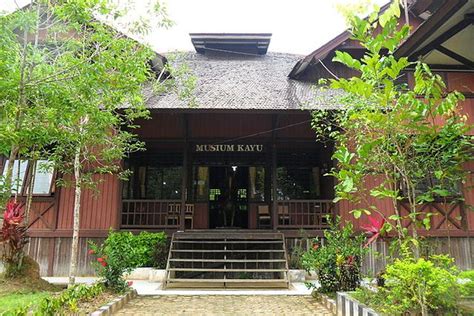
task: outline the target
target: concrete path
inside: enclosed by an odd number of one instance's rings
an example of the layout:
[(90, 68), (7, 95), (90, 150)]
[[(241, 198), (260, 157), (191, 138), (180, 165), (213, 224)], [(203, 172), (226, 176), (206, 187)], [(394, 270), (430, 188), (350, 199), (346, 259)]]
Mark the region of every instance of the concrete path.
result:
[[(256, 288), (248, 289), (238, 289), (240, 288), (228, 289), (209, 288), (205, 289), (177, 289), (170, 288), (163, 291), (161, 282), (157, 282), (142, 280), (129, 280), (134, 282), (132, 286), (137, 291), (138, 295), (149, 295), (153, 296), (162, 295), (169, 295), (173, 296), (178, 295), (190, 296), (201, 295), (211, 295), (236, 296), (240, 295), (247, 296), (259, 295), (268, 296), (283, 296), (292, 295), (307, 296), (311, 294), (311, 289), (308, 289), (304, 283), (291, 283), (290, 288), (288, 289), (260, 289)], [(66, 285), (68, 282), (68, 278), (64, 277), (42, 277), (50, 283), (61, 285)], [(94, 277), (78, 277), (75, 282), (79, 283), (92, 284), (98, 279)]]
[(164, 296), (142, 296), (134, 299), (114, 315), (207, 315), (290, 315), (294, 316), (305, 315), (313, 315), (330, 316), (332, 314), (310, 296), (285, 296), (281, 295), (277, 296), (231, 295), (220, 296), (208, 295), (168, 295)]

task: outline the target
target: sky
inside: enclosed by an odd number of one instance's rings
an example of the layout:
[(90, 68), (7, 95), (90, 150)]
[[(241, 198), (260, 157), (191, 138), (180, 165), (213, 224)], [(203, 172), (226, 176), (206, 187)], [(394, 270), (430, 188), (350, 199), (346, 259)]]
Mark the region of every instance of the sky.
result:
[[(174, 22), (174, 26), (169, 29), (156, 28), (142, 39), (152, 46), (159, 54), (177, 50), (190, 52), (193, 48), (188, 33), (206, 32), (213, 33), (260, 33), (267, 32), (273, 34), (268, 51), (307, 55), (346, 29), (344, 19), (336, 8), (336, 4), (342, 4), (353, 3), (357, 0), (220, 0), (166, 0), (169, 16)], [(29, 0), (0, 0), (0, 10), (11, 10), (16, 7), (15, 2), (19, 4), (25, 3)], [(136, 1), (132, 10), (141, 11), (140, 0)], [(375, 0), (374, 3), (383, 4), (386, 0)]]

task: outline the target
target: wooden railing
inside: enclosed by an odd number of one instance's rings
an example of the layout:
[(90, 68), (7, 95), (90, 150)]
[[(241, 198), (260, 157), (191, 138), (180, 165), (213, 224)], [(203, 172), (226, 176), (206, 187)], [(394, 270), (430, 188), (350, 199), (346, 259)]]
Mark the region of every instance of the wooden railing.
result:
[[(180, 223), (181, 200), (122, 200), (121, 223), (121, 228), (178, 228)], [(191, 227), (192, 225), (192, 218), (194, 214), (194, 205), (190, 204), (186, 204), (186, 218), (191, 218)]]
[(332, 200), (287, 200), (283, 201), (278, 201), (278, 228), (289, 229), (324, 229), (328, 227), (327, 215), (334, 215), (335, 206)]
[[(140, 228), (167, 229), (177, 229), (180, 224), (180, 220), (181, 200), (122, 200), (121, 223), (121, 228), (127, 229)], [(333, 215), (335, 208), (332, 200), (286, 200), (284, 201), (278, 201), (278, 228), (285, 229), (314, 229), (316, 230), (328, 228), (327, 215)], [(186, 204), (185, 219), (187, 228), (193, 228), (194, 204)], [(263, 213), (259, 212), (259, 221), (265, 220)], [(270, 215), (266, 213), (269, 226), (271, 226)], [(260, 229), (265, 226), (259, 225)]]

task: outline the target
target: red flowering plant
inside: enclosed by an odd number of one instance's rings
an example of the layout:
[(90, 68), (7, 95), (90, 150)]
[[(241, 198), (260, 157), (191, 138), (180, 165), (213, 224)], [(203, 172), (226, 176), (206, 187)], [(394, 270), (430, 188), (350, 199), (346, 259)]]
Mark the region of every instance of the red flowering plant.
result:
[(135, 266), (131, 260), (134, 252), (129, 249), (123, 249), (123, 242), (120, 241), (120, 234), (111, 232), (103, 244), (98, 245), (91, 241), (89, 241), (89, 248), (88, 255), (92, 258), (92, 262), (97, 274), (102, 280), (106, 287), (115, 292), (124, 292), (130, 287), (129, 283), (125, 280), (124, 276), (129, 273)]
[(23, 223), (24, 219), (24, 215), (22, 211), (21, 206), (18, 202), (11, 201), (6, 206), (6, 208), (3, 214), (3, 222), (0, 237), (0, 244), (2, 247), (0, 248), (1, 260), (4, 262), (6, 270), (5, 274), (8, 276), (13, 276), (20, 272), (24, 255), (24, 251), (23, 250), (28, 241), (27, 234), (27, 227), (25, 227)]
[(365, 231), (368, 236), (369, 237), (364, 245), (364, 247), (368, 247), (371, 243), (375, 242), (385, 231), (385, 224), (386, 222), (384, 218), (378, 219), (372, 216), (368, 216), (368, 219), (370, 223), (369, 225), (361, 225), (361, 228)]

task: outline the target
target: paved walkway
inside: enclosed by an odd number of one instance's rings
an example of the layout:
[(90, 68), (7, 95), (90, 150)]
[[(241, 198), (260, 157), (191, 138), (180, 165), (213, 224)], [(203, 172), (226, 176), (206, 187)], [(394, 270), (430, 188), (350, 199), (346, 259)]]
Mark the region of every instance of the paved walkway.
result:
[(181, 296), (168, 295), (166, 296), (142, 296), (134, 299), (127, 304), (124, 309), (120, 310), (116, 315), (214, 315), (319, 315), (330, 316), (332, 314), (310, 296), (247, 296), (243, 295), (235, 296), (216, 296), (212, 295), (200, 296)]

